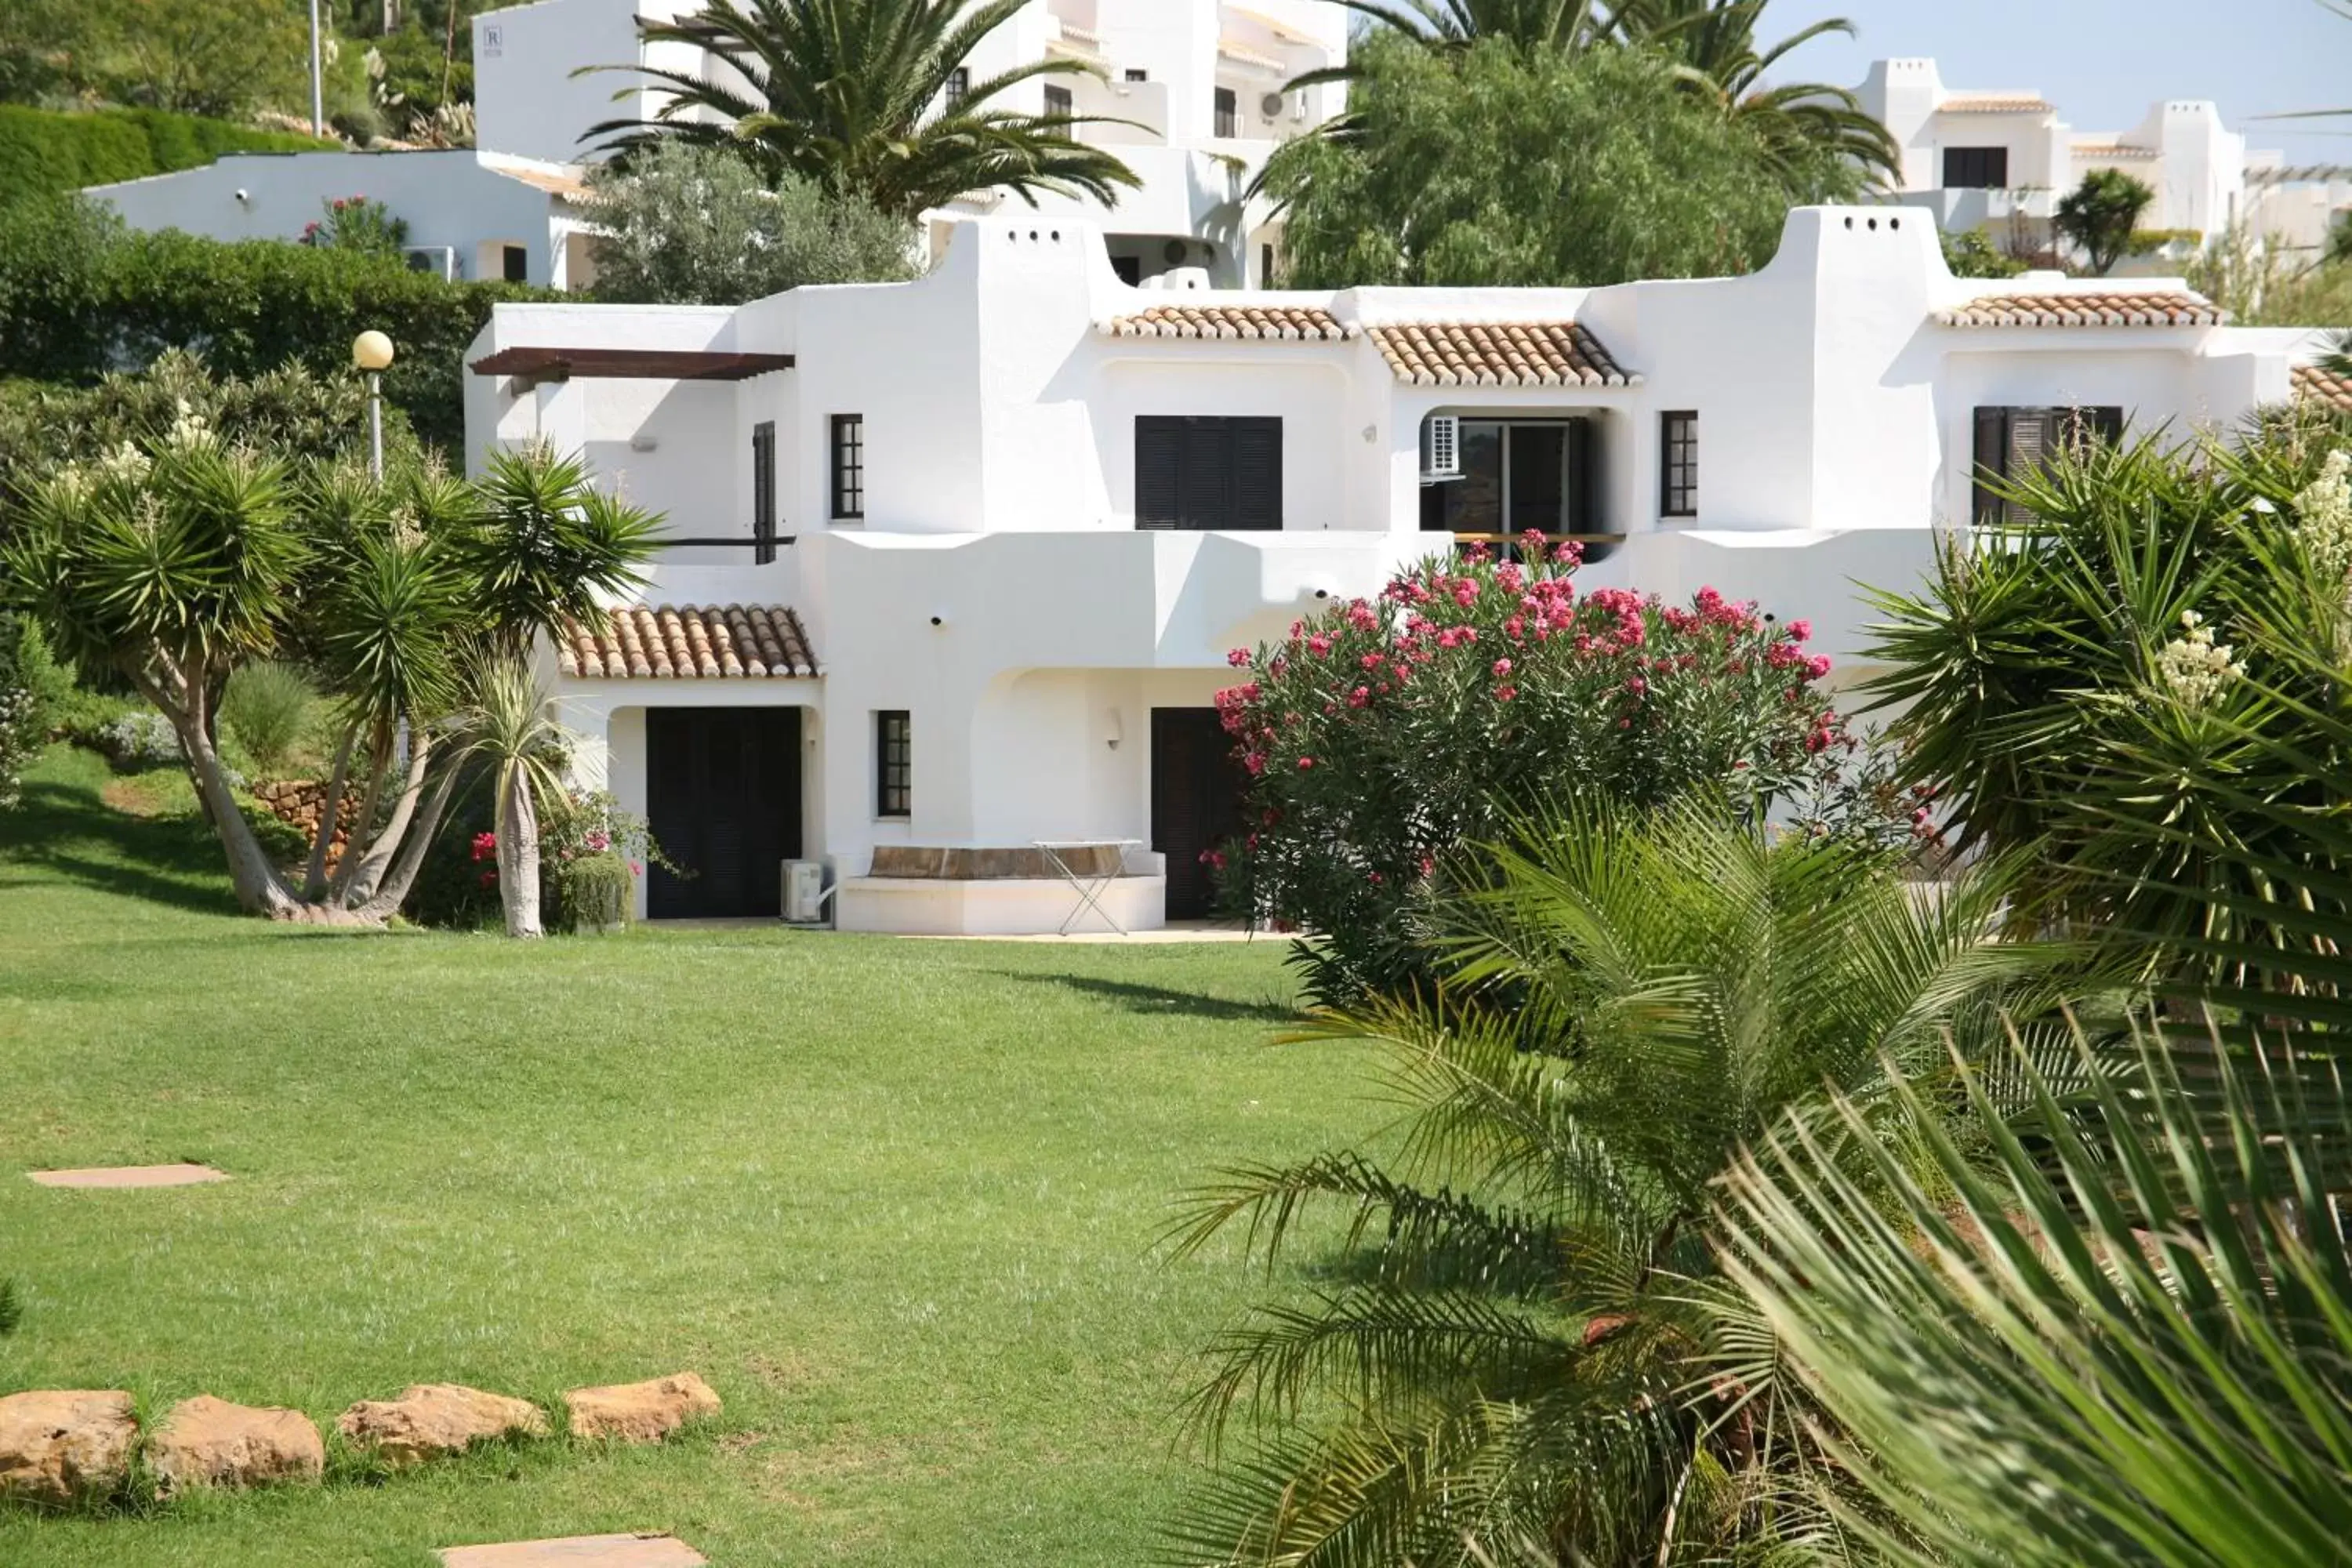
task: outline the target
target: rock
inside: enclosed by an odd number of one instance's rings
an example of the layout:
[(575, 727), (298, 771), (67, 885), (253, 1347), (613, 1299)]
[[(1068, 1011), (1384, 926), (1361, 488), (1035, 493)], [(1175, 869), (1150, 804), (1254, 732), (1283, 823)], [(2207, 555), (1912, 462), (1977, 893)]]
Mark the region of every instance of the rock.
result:
[(127, 1479), (130, 1455), (138, 1432), (129, 1393), (81, 1391), (31, 1391), (0, 1398), (0, 1496), (61, 1504), (83, 1496), (109, 1494), (120, 1489)]
[(150, 1438), (149, 1457), (163, 1493), (206, 1486), (239, 1488), (284, 1481), (317, 1482), (322, 1477), (324, 1445), (316, 1426), (302, 1413), (289, 1409), (246, 1407), (206, 1395), (189, 1399), (175, 1406)]
[(566, 1394), (572, 1435), (582, 1438), (612, 1437), (636, 1443), (657, 1441), (693, 1417), (719, 1413), (722, 1405), (718, 1395), (701, 1378), (690, 1372), (636, 1384), (577, 1389)]
[(530, 1402), (455, 1384), (410, 1385), (396, 1400), (355, 1402), (338, 1420), (338, 1430), (353, 1443), (371, 1447), (393, 1468), (404, 1468), (439, 1456), (461, 1453), (478, 1440), (497, 1439), (509, 1435), (545, 1436), (549, 1428), (543, 1413)]

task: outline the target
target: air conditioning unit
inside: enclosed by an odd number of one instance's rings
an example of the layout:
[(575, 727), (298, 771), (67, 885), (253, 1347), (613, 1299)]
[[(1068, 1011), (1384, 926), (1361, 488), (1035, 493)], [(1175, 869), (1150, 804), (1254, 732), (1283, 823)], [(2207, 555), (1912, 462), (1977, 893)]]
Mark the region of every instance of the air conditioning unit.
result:
[(824, 905), (831, 893), (825, 887), (823, 863), (812, 860), (788, 860), (782, 863), (781, 906), (783, 921), (793, 924), (813, 925), (824, 923)]
[(405, 247), (403, 251), (404, 259), (411, 270), (436, 275), (446, 281), (454, 281), (458, 278), (457, 254), (453, 247)]
[(1261, 111), (1263, 118), (1270, 121), (1278, 119), (1286, 107), (1286, 95), (1278, 91), (1269, 91), (1264, 95), (1261, 100)]
[(1432, 415), (1423, 423), (1422, 440), (1422, 479), (1424, 484), (1459, 479), (1462, 476), (1460, 444), (1460, 418), (1452, 415)]

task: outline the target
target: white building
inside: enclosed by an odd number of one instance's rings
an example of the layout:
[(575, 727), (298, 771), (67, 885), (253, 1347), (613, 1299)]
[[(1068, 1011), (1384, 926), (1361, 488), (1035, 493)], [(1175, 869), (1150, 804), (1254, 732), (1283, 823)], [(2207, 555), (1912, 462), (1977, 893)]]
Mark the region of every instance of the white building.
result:
[[(1244, 190), (1275, 146), (1339, 113), (1345, 95), (1337, 84), (1280, 91), (1296, 76), (1345, 63), (1350, 12), (1327, 0), (1034, 0), (981, 41), (961, 75), (966, 85), (1035, 61), (1062, 58), (1093, 68), (1097, 76), (1065, 74), (1028, 79), (994, 101), (1032, 113), (1070, 112), (1115, 121), (1079, 128), (1076, 139), (1113, 151), (1143, 182), (1108, 212), (1089, 198), (1043, 195), (1034, 210), (1019, 199), (986, 194), (935, 215), (929, 228), (935, 255), (957, 219), (998, 209), (1097, 223), (1106, 230), (1114, 264), (1133, 282), (1181, 268), (1203, 269), (1216, 287), (1262, 282), (1279, 230), (1264, 203), (1244, 203)], [(701, 0), (541, 0), (474, 17), (478, 126), (481, 144), (545, 160), (582, 159), (595, 151), (591, 127), (617, 120), (653, 120), (670, 95), (655, 79), (625, 71), (580, 71), (583, 67), (628, 65), (711, 80), (734, 76), (730, 68), (682, 44), (640, 40), (638, 19), (668, 21), (698, 11)]]
[[(942, 266), (918, 282), (799, 290), (733, 309), (501, 306), (468, 353), (468, 451), (541, 440), (583, 453), (604, 480), (666, 514), (677, 543), (602, 644), (582, 635), (551, 662), (587, 780), (607, 784), (698, 877), (650, 879), (651, 913), (774, 913), (779, 860), (824, 861), (845, 928), (911, 931), (1055, 930), (1076, 906), (1032, 847), (1038, 841), (1131, 842), (1106, 902), (1130, 927), (1203, 910), (1198, 854), (1229, 826), (1234, 787), (1210, 709), (1232, 649), (1280, 635), (1303, 610), (1378, 590), (1394, 567), (1463, 535), (1538, 529), (1622, 540), (1583, 578), (1685, 597), (1706, 584), (1814, 624), (1821, 650), (1849, 660), (1862, 642), (1857, 583), (1908, 585), (1928, 563), (1936, 528), (1972, 515), (1977, 465), (2024, 460), (2056, 419), (2184, 431), (2289, 397), (2303, 334), (2234, 329), (2175, 280), (2116, 287), (2038, 276), (1997, 284), (1953, 279), (1923, 216), (1883, 207), (1792, 212), (1777, 258), (1752, 277), (1561, 290), (1406, 290), (1175, 296), (1125, 285), (1094, 228), (1045, 218), (990, 218), (960, 226)], [(1452, 419), (1458, 473), (1432, 483), (1430, 433)]]
[[(538, 0), (473, 17), (478, 153), (425, 151), (229, 155), (210, 166), (89, 189), (138, 230), (173, 228), (221, 240), (299, 238), (330, 200), (360, 195), (381, 203), (409, 226), (413, 264), (457, 279), (505, 279), (565, 289), (593, 281), (580, 165), (600, 154), (592, 127), (615, 120), (652, 120), (671, 95), (648, 69), (715, 79), (730, 68), (688, 46), (641, 39), (640, 21), (669, 21), (701, 9), (701, 0)], [(1339, 112), (1345, 90), (1338, 84), (1280, 91), (1296, 76), (1345, 63), (1349, 12), (1328, 0), (1033, 0), (976, 48), (961, 79), (967, 84), (1042, 58), (1073, 59), (1101, 73), (1031, 79), (997, 100), (1009, 109), (1104, 117), (1077, 139), (1111, 149), (1142, 181), (1108, 211), (1089, 198), (1042, 195), (1036, 205), (987, 192), (929, 216), (926, 232), (935, 258), (957, 220), (1003, 208), (1104, 226), (1115, 266), (1133, 282), (1175, 272), (1185, 288), (1264, 283), (1278, 247), (1280, 224), (1263, 200), (1245, 200), (1246, 188), (1275, 147)]]
[(2126, 261), (2118, 272), (2147, 271), (2183, 258), (2242, 222), (2256, 237), (2295, 250), (2322, 244), (2336, 215), (2352, 205), (2352, 191), (2284, 167), (2277, 153), (2249, 153), (2244, 135), (2227, 130), (2215, 103), (2195, 100), (2158, 100), (2137, 125), (2121, 131), (2077, 131), (2036, 89), (1958, 89), (1946, 86), (1932, 58), (1898, 58), (1875, 61), (1857, 92), (1863, 107), (1885, 124), (1902, 152), (1901, 200), (1930, 211), (1949, 232), (1990, 229), (1996, 241), (2046, 247), (2056, 204), (2095, 170), (2118, 168), (2147, 184), (2156, 194), (2141, 226), (2187, 236), (2158, 257)]
[(579, 169), (566, 164), (475, 151), (331, 152), (231, 153), (206, 166), (89, 188), (84, 194), (110, 206), (134, 230), (174, 229), (224, 241), (256, 239), (299, 240), (308, 226), (323, 220), (331, 201), (359, 196), (377, 202), (406, 225), (411, 264), (452, 279), (509, 280), (560, 289), (584, 287), (593, 280), (592, 235)]

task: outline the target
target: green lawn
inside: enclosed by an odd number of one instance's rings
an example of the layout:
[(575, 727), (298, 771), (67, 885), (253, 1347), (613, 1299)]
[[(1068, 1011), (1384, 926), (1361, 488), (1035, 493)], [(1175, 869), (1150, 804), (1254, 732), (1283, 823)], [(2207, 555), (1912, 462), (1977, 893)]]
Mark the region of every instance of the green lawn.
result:
[[(208, 839), (188, 821), (140, 819), (101, 805), (102, 763), (53, 751), (34, 773), (24, 814), (0, 819), (0, 1268), (26, 1289), (26, 1324), (0, 1344), (0, 1387), (128, 1387), (150, 1415), (189, 1394), (302, 1407), (325, 1426), (348, 1402), (445, 1379), (551, 1400), (563, 1387), (698, 1369), (728, 1405), (709, 1431), (654, 1450), (602, 1451), (553, 1441), (377, 1483), (353, 1466), (324, 1488), (216, 1499), (146, 1513), (46, 1519), (0, 1510), (0, 1563), (426, 1565), (440, 1544), (633, 1529), (675, 1529), (720, 1564), (1131, 1564), (1145, 1559), (1192, 1465), (1174, 1415), (1203, 1339), (1267, 1286), (1223, 1255), (1171, 1266), (1154, 1248), (1172, 1195), (1220, 1161), (1294, 1156), (1364, 1126), (1366, 1080), (1343, 1047), (1268, 1045), (1291, 994), (1275, 945), (1081, 946), (902, 942), (756, 929), (511, 945), (488, 936), (322, 934), (275, 930), (235, 917)], [(16, 1176), (23, 1168), (182, 1160), (215, 1163), (237, 1178), (216, 1187), (126, 1193), (51, 1192)]]

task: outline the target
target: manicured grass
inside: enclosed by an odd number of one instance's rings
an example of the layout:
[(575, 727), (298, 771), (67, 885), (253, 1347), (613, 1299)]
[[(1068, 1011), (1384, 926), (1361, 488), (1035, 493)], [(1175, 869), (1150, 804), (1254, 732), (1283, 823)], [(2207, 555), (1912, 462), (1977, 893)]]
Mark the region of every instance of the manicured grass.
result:
[[(0, 835), (0, 1264), (26, 1288), (25, 1326), (0, 1342), (0, 1387), (128, 1387), (151, 1415), (192, 1393), (304, 1408), (325, 1427), (348, 1402), (445, 1379), (551, 1400), (562, 1387), (698, 1369), (728, 1401), (709, 1430), (655, 1450), (602, 1450), (551, 1441), (377, 1483), (350, 1464), (330, 1486), (92, 1518), (0, 1511), (0, 1563), (425, 1565), (440, 1544), (605, 1531), (675, 1529), (720, 1564), (1135, 1564), (1193, 1467), (1174, 1415), (1205, 1337), (1269, 1287), (1223, 1255), (1171, 1265), (1153, 1247), (1172, 1195), (1220, 1161), (1294, 1157), (1364, 1125), (1366, 1080), (1344, 1047), (1269, 1045), (1291, 995), (1275, 945), (1116, 947), (900, 942), (751, 928), (511, 945), (488, 936), (288, 932), (236, 918), (208, 837), (184, 818), (139, 818), (101, 804), (102, 763), (53, 751)], [(187, 1160), (220, 1165), (233, 1183), (159, 1192), (60, 1193), (21, 1179), (24, 1168)]]

